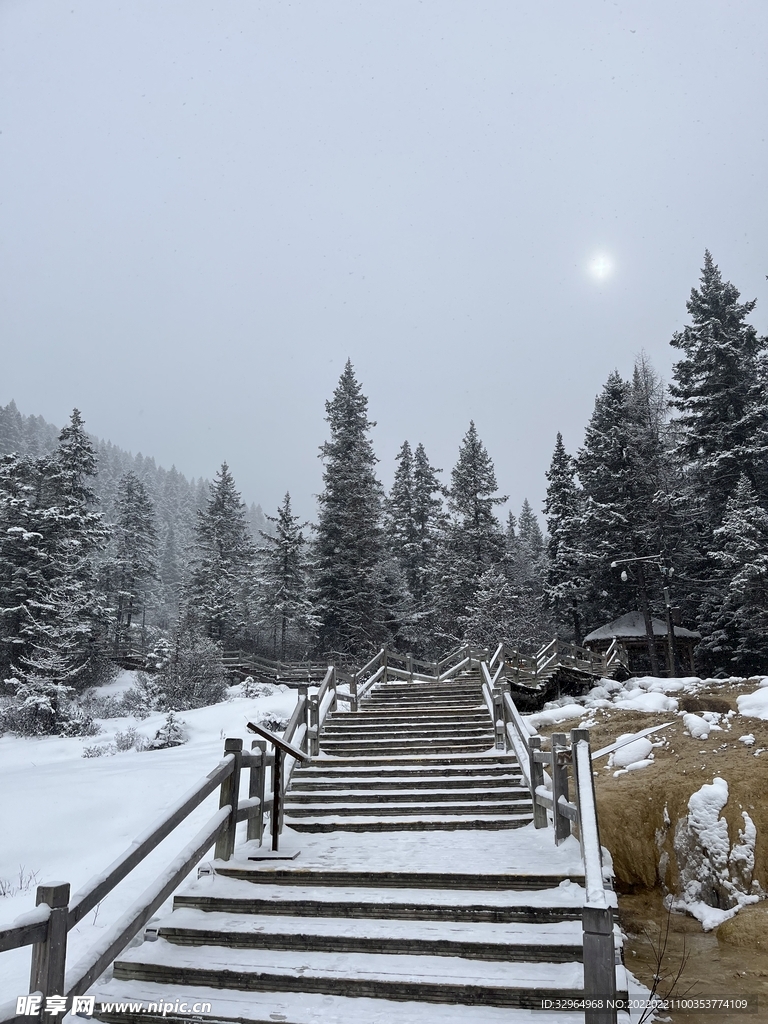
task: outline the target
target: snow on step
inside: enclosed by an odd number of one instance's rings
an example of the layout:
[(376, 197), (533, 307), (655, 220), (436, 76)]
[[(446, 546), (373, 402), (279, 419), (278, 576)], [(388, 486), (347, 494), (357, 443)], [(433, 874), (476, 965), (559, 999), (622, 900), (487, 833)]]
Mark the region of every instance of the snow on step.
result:
[[(417, 906), (443, 908), (509, 910), (532, 907), (537, 908), (574, 909), (580, 915), (586, 896), (584, 886), (568, 879), (548, 887), (523, 888), (525, 876), (512, 875), (508, 888), (503, 888), (504, 880), (494, 874), (492, 888), (483, 887), (483, 881), (476, 875), (467, 877), (467, 883), (474, 881), (474, 887), (458, 888), (451, 887), (449, 878), (444, 887), (434, 887), (434, 878), (428, 877), (429, 885), (407, 886), (345, 884), (341, 881), (334, 885), (311, 884), (312, 875), (305, 875), (294, 884), (272, 883), (268, 875), (257, 885), (247, 879), (216, 874), (191, 884), (175, 898), (175, 906), (190, 905), (196, 900), (269, 901), (279, 904), (285, 901), (387, 905), (397, 904), (407, 907)], [(609, 890), (606, 895), (610, 905), (616, 906), (616, 894)], [(542, 876), (531, 876), (532, 883), (539, 883)], [(418, 879), (410, 875), (410, 879), (414, 884)]]
[(376, 951), (394, 953), (428, 952), (436, 955), (505, 960), (520, 959), (553, 961), (580, 958), (582, 927), (578, 920), (569, 920), (539, 924), (523, 922), (501, 923), (456, 922), (369, 918), (305, 917), (299, 923), (294, 916), (273, 915), (268, 918), (182, 908), (158, 923), (160, 936), (173, 944), (217, 944), (236, 947), (321, 948), (326, 944), (339, 951)]
[(461, 994), (481, 990), (500, 1000), (500, 1005), (509, 1005), (516, 991), (577, 992), (583, 985), (583, 966), (579, 963), (511, 962), (468, 960), (462, 957), (375, 953), (362, 955), (313, 951), (310, 958), (305, 951), (275, 950), (256, 950), (217, 946), (181, 947), (161, 939), (127, 950), (115, 965), (115, 978), (129, 979), (138, 975), (146, 980), (179, 977), (182, 982), (193, 985), (198, 977), (203, 985), (209, 977), (236, 989), (256, 987), (261, 976), (283, 979), (294, 988), (293, 982), (321, 983), (343, 983), (351, 991), (357, 983), (370, 982), (392, 988), (418, 986), (441, 988), (439, 1002), (461, 1001)]
[[(97, 1007), (103, 1002), (132, 1001), (146, 1004), (167, 1001), (169, 996), (212, 1004), (210, 1014), (202, 1015), (202, 1020), (283, 1021), (293, 1024), (426, 1024), (562, 1024), (564, 1015), (535, 1010), (502, 1008), (478, 1005), (473, 1006), (470, 1019), (465, 1005), (427, 1004), (411, 1001), (394, 1001), (361, 997), (350, 998), (312, 993), (272, 992), (255, 992), (243, 993), (196, 986), (194, 991), (172, 986), (133, 981), (117, 982), (113, 980), (96, 988)], [(108, 1016), (100, 1015), (96, 1019), (125, 1020), (114, 1013)], [(142, 1014), (141, 1020), (152, 1020), (148, 1014)], [(575, 1024), (578, 1020), (577, 1015), (569, 1015)], [(629, 1020), (620, 1016), (621, 1024)]]

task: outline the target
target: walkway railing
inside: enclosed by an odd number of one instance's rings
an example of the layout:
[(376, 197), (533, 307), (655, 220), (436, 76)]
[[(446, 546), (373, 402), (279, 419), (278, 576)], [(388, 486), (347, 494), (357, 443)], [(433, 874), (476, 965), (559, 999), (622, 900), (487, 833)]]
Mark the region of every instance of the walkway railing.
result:
[[(529, 732), (506, 686), (498, 681), (502, 666), (495, 654), (493, 659), (481, 665), (482, 686), (486, 702), (490, 707), (496, 731), (497, 747), (510, 750), (516, 755), (524, 782), (532, 797), (534, 828), (546, 828), (552, 826), (554, 841), (558, 845), (571, 835), (573, 826), (577, 829), (585, 873), (585, 901), (582, 911), (584, 980), (584, 991), (587, 1007), (592, 997), (599, 1008), (585, 1009), (585, 1024), (615, 1024), (617, 1012), (609, 1007), (616, 997), (615, 956), (613, 929), (613, 911), (606, 898), (592, 765), (589, 730), (571, 729), (570, 738), (564, 733), (552, 733), (548, 752), (542, 749), (542, 738)], [(571, 801), (569, 790), (572, 781), (575, 799)]]
[[(229, 860), (233, 856), (237, 823), (247, 821), (247, 839), (262, 844), (265, 812), (273, 812), (273, 798), (266, 798), (266, 772), (275, 765), (265, 740), (253, 740), (250, 753), (243, 750), (242, 739), (226, 739), (223, 760), (137, 839), (103, 872), (70, 898), (70, 883), (56, 883), (37, 887), (37, 908), (0, 930), (0, 952), (31, 945), (32, 957), (29, 992), (40, 997), (40, 1020), (47, 996), (82, 996), (214, 845), (216, 859)], [(561, 664), (583, 665), (596, 673), (621, 658), (621, 651), (610, 652), (597, 663), (580, 649), (554, 641), (529, 659), (500, 643), (492, 655), (486, 648), (461, 646), (439, 661), (426, 661), (381, 648), (361, 669), (351, 672), (333, 665), (298, 667), (321, 680), (316, 692), (309, 694), (309, 680), (299, 681), (296, 707), (281, 738), (310, 757), (318, 756), (320, 736), (327, 714), (345, 701), (353, 714), (376, 683), (396, 680), (446, 682), (463, 672), (480, 670), (483, 696), (494, 725), (496, 748), (514, 750), (533, 803), (535, 827), (548, 827), (550, 810), (556, 844), (562, 841), (577, 825), (585, 869), (587, 900), (583, 911), (585, 994), (609, 995), (615, 988), (612, 912), (605, 899), (588, 731), (572, 730), (570, 744), (564, 733), (553, 733), (550, 751), (542, 751), (540, 737), (530, 736), (509, 693), (508, 680), (528, 673), (533, 680), (543, 680), (558, 657)], [(216, 789), (220, 790), (219, 809), (130, 908), (76, 965), (67, 968), (67, 933), (93, 909)], [(0, 1023), (30, 1021), (30, 1012), (17, 1013), (16, 1005), (0, 1008)], [(286, 755), (279, 794), (287, 792), (297, 759)], [(608, 1024), (614, 1017), (587, 1012), (587, 1024)], [(248, 798), (240, 799), (242, 772), (249, 771)], [(568, 766), (573, 774), (576, 801), (569, 801)], [(279, 799), (278, 828), (281, 832), (283, 799)]]

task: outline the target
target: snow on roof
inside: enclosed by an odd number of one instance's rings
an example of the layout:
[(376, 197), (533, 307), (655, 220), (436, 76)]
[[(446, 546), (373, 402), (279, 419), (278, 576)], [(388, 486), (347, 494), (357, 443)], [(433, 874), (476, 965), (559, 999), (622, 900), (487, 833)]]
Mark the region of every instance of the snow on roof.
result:
[[(643, 614), (639, 611), (631, 611), (621, 616), (610, 623), (595, 630), (584, 638), (584, 643), (595, 641), (630, 638), (639, 638), (647, 636)], [(667, 636), (666, 622), (658, 618), (652, 618), (653, 636)], [(675, 636), (694, 639), (700, 639), (700, 633), (692, 631), (680, 626), (674, 626)]]

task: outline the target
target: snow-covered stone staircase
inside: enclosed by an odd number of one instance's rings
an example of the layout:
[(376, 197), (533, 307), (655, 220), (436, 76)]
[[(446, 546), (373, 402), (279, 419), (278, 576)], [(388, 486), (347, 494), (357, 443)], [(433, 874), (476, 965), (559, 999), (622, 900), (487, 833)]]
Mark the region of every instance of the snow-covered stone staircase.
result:
[[(578, 997), (583, 987), (581, 910), (585, 897), (578, 845), (572, 838), (556, 849), (549, 830), (513, 829), (530, 821), (530, 801), (521, 787), (515, 758), (493, 751), (493, 731), (478, 683), (473, 678), (449, 684), (387, 684), (374, 691), (358, 713), (337, 713), (328, 718), (321, 739), (321, 756), (294, 774), (287, 805), (283, 843), (302, 852), (293, 860), (249, 861), (259, 851), (250, 843), (237, 848), (234, 860), (219, 862), (175, 897), (172, 913), (155, 923), (150, 940), (128, 950), (115, 962), (113, 978), (96, 986), (97, 1019), (118, 1024), (197, 1018), (255, 1024), (278, 1021), (295, 1024), (547, 1024), (584, 1018), (546, 1005)], [(138, 1013), (129, 1003), (166, 1003), (165, 1011)], [(617, 967), (618, 991), (627, 994), (621, 967)]]
[(285, 806), (286, 824), (297, 831), (379, 831), (444, 829), (501, 829), (525, 825), (533, 819), (530, 795), (523, 785), (515, 756), (495, 752), (493, 727), (477, 676), (446, 683), (390, 683), (376, 687), (357, 713), (338, 712), (329, 716), (320, 739), (321, 756), (295, 772)]

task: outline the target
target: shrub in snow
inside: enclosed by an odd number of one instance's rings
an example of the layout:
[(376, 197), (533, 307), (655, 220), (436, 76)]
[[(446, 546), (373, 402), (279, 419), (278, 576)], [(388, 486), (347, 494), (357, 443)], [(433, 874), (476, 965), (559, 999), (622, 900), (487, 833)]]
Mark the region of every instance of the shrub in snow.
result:
[(182, 745), (187, 742), (186, 724), (176, 718), (173, 711), (169, 711), (163, 725), (156, 733), (154, 739), (146, 743), (144, 749), (151, 750), (162, 749)]
[(10, 679), (5, 684), (14, 694), (14, 698), (3, 707), (0, 720), (0, 730), (13, 732), (23, 736), (59, 735), (72, 736), (95, 735), (100, 731), (90, 714), (73, 700), (74, 692), (72, 688), (49, 680), (36, 677), (28, 680)]
[(270, 696), (275, 692), (275, 688), (274, 684), (256, 682), (252, 676), (247, 676), (239, 686), (239, 695), (248, 698), (256, 698), (266, 696)]
[(140, 719), (145, 718), (154, 710), (161, 708), (163, 699), (160, 685), (156, 677), (143, 672), (137, 672), (135, 684), (126, 691), (119, 702), (119, 716), (132, 716)]
[(257, 724), (273, 732), (280, 733), (284, 732), (288, 723), (288, 719), (270, 712), (265, 712), (257, 716)]
[(108, 744), (97, 744), (89, 746), (84, 746), (82, 754), (82, 758), (94, 758), (113, 755), (116, 751), (114, 744), (106, 743)]
[(147, 749), (147, 740), (134, 727), (130, 727), (123, 732), (119, 731), (115, 734), (114, 743), (117, 752), (121, 752), (133, 749), (139, 751)]
[(222, 701), (227, 693), (221, 647), (188, 626), (180, 626), (176, 632), (172, 652), (152, 680), (152, 684), (156, 689), (155, 707), (160, 710), (178, 711), (207, 706)]

